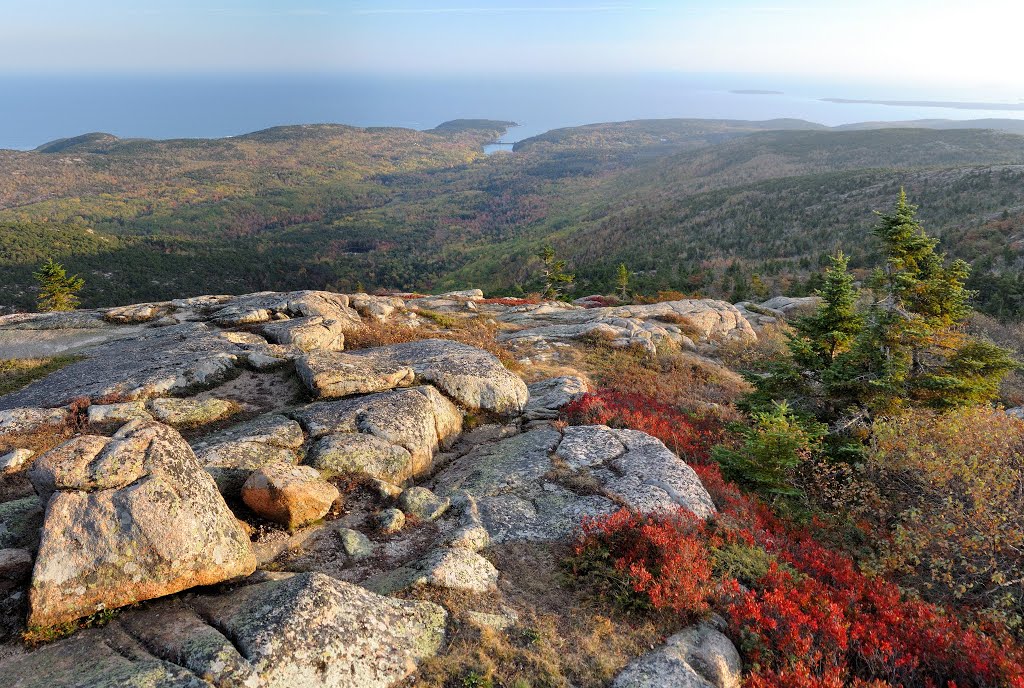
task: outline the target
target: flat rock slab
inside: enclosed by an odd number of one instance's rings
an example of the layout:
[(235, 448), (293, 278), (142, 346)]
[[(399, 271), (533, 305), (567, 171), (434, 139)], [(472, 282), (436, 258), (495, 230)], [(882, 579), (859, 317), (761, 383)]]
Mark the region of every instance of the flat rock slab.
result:
[(338, 322), (343, 332), (363, 326), (358, 314), (349, 306), (349, 296), (320, 291), (297, 291), (293, 292), (261, 292), (234, 297), (211, 305), (206, 310), (217, 324), (233, 326), (262, 323), (289, 318), (318, 317)]
[(335, 398), (384, 391), (412, 385), (415, 380), (415, 373), (411, 367), (385, 360), (380, 361), (349, 353), (314, 351), (296, 360), (296, 369), (307, 388), (319, 398)]
[(562, 376), (539, 381), (528, 385), (529, 399), (524, 412), (524, 416), (527, 420), (550, 419), (558, 418), (560, 409), (588, 391), (588, 386), (582, 378), (575, 376)]
[(410, 565), (393, 569), (373, 577), (364, 583), (367, 588), (382, 594), (392, 594), (419, 586), (428, 586), (477, 594), (482, 594), (496, 588), (499, 573), (489, 561), (475, 552), (462, 548), (440, 548), (431, 552), (422, 559)]
[(179, 325), (148, 329), (130, 338), (111, 342), (86, 352), (87, 359), (69, 365), (19, 391), (0, 397), (0, 409), (11, 409), (24, 406), (53, 407), (65, 405), (79, 398), (117, 397), (126, 400), (143, 399), (210, 385), (221, 380), (234, 368), (243, 352), (238, 346), (217, 335), (212, 329), (202, 324), (187, 323)]
[(369, 434), (355, 433), (327, 435), (314, 442), (307, 455), (305, 462), (326, 474), (343, 474), (354, 473), (366, 475), (394, 484), (400, 484), (412, 478), (414, 465), (411, 453), (405, 448)]
[(63, 424), (70, 417), (66, 408), (40, 408), (24, 407), (20, 408), (16, 407), (0, 410), (0, 437), (15, 434), (30, 433), (44, 428)]
[(375, 368), (396, 368), (407, 367), (413, 370), (416, 382), (431, 384), (455, 401), (468, 409), (481, 410), (503, 414), (520, 414), (528, 401), (528, 392), (524, 382), (505, 368), (495, 356), (478, 348), (450, 340), (426, 339), (400, 344), (350, 352), (351, 355), (363, 358)]
[(209, 688), (215, 686), (258, 688), (388, 688), (410, 675), (421, 661), (437, 653), (443, 644), (447, 614), (440, 606), (427, 602), (398, 600), (377, 595), (358, 586), (315, 573), (293, 575), (237, 589), (227, 594), (161, 601), (143, 609), (128, 611), (105, 628), (85, 631), (0, 664), (4, 685), (20, 688)]
[(30, 593), (30, 626), (47, 626), (67, 622), (89, 614), (252, 573), (257, 563), (248, 538), (222, 498), (212, 478), (202, 469), (189, 446), (175, 430), (152, 421), (132, 421), (111, 438), (87, 435), (74, 438), (37, 459), (29, 471), (32, 484), (47, 504)]

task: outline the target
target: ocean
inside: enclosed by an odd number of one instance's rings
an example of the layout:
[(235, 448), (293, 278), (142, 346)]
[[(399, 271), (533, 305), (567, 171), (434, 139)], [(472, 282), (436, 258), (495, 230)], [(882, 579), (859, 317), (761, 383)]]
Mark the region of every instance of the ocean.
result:
[[(330, 74), (84, 75), (0, 75), (0, 148), (27, 150), (58, 138), (100, 131), (123, 137), (165, 138), (230, 136), (283, 124), (332, 122), (361, 126), (392, 126), (426, 129), (456, 118), (487, 118), (519, 122), (502, 140), (512, 142), (558, 127), (631, 119), (681, 117), (751, 119), (798, 118), (829, 125), (866, 121), (930, 118), (965, 119), (989, 117), (1024, 118), (1024, 101), (1021, 93), (804, 80), (760, 75), (670, 74), (592, 76), (511, 76), (439, 77)], [(960, 101), (978, 104), (999, 103), (999, 109), (827, 102), (823, 98), (857, 100)]]

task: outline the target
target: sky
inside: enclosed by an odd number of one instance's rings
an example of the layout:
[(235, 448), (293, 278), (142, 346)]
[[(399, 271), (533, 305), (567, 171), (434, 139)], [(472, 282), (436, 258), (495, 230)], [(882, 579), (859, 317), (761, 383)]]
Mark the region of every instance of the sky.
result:
[(0, 0), (0, 71), (11, 73), (54, 72), (338, 72), (418, 74), (511, 74), (681, 72), (752, 73), (1006, 88), (1024, 97), (1024, 73), (1018, 38), (1024, 12), (1021, 0), (722, 0), (715, 2), (648, 0), (317, 0)]

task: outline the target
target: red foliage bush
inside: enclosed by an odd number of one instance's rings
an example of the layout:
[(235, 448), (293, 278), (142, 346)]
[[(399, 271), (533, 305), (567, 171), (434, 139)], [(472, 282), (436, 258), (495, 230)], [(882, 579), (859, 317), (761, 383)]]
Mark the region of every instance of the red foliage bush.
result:
[(621, 303), (616, 297), (612, 296), (613, 297), (598, 295), (586, 297), (578, 301), (578, 304), (585, 308), (599, 308), (616, 306)]
[(617, 428), (628, 428), (639, 430), (658, 438), (685, 460), (695, 463), (709, 462), (710, 448), (722, 441), (724, 431), (721, 423), (713, 417), (699, 417), (682, 412), (671, 406), (656, 401), (643, 395), (618, 392), (606, 389), (602, 389), (595, 392), (585, 394), (563, 408), (563, 415), (566, 421), (574, 425), (602, 424)]
[(716, 466), (700, 466), (696, 469), (720, 511), (718, 519), (722, 529), (739, 529), (733, 537), (757, 544), (796, 570), (796, 575), (773, 566), (753, 590), (743, 592), (733, 583), (726, 611), (733, 632), (752, 667), (750, 686), (785, 688), (852, 685), (904, 686), (1024, 686), (1024, 651), (1004, 629), (993, 624), (984, 628), (968, 625), (937, 605), (906, 597), (895, 583), (861, 574), (850, 557), (821, 546), (808, 531), (787, 525), (755, 498), (745, 495), (723, 479)]
[(707, 547), (708, 539), (705, 522), (686, 510), (667, 514), (643, 515), (624, 509), (608, 516), (584, 520), (581, 533), (574, 544), (573, 574), (597, 579), (598, 590), (620, 598), (636, 595), (653, 609), (666, 609), (689, 615), (699, 615), (708, 612), (710, 598), (715, 590), (712, 578), (712, 568)]

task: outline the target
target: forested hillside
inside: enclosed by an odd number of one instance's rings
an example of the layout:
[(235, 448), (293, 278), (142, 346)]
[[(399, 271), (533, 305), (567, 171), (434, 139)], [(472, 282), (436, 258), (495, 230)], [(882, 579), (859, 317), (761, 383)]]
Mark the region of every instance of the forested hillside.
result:
[[(771, 292), (801, 293), (837, 245), (847, 247), (855, 275), (878, 250), (867, 234), (872, 210), (885, 207), (901, 185), (922, 208), (922, 220), (950, 254), (975, 261), (974, 284), (983, 309), (1008, 318), (1024, 314), (1019, 242), (1024, 215), (1024, 137), (966, 122), (962, 130), (931, 121), (932, 128), (828, 128), (802, 121), (657, 120), (604, 124), (558, 130), (518, 143), (514, 154), (483, 155), (482, 145), (500, 136), (509, 122), (458, 120), (429, 131), (332, 125), (283, 127), (219, 140), (124, 140), (102, 133), (55, 141), (31, 152), (0, 151), (0, 307), (26, 310), (34, 301), (31, 272), (50, 256), (86, 278), (82, 304), (95, 306), (200, 293), (302, 288), (423, 290), (470, 285), (490, 290), (531, 292), (537, 288), (538, 250), (549, 242), (577, 276), (574, 294), (610, 290), (618, 264), (627, 263), (634, 287), (643, 291), (673, 290), (739, 299)], [(987, 126), (1011, 131), (1017, 123), (991, 120)]]

